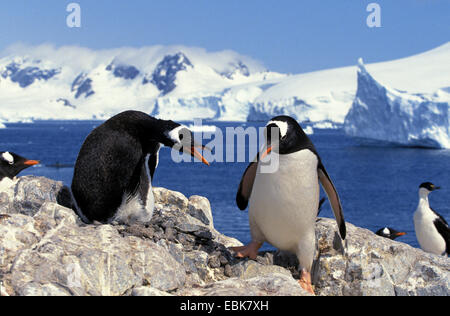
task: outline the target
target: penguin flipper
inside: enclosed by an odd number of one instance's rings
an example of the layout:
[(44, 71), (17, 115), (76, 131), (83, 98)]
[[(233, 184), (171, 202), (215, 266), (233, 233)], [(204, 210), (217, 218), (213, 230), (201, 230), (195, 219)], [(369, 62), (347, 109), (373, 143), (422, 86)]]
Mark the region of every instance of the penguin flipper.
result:
[(321, 212), (322, 210), (322, 205), (325, 203), (326, 199), (327, 198), (321, 198), (320, 202), (319, 200), (318, 213), (317, 215), (318, 217)]
[(324, 167), (321, 162), (318, 167), (318, 171), (319, 179), (327, 195), (333, 210), (339, 229), (340, 234), (342, 239), (345, 240), (346, 234), (346, 226), (341, 204), (339, 197), (334, 185)]
[(159, 158), (159, 153), (157, 152), (151, 155), (150, 156), (148, 161), (148, 165), (150, 172), (150, 176), (153, 181), (155, 171), (157, 167)]
[(446, 244), (446, 254), (450, 254), (450, 229), (448, 225), (448, 224), (443, 217), (438, 214), (433, 210), (433, 212), (439, 217), (435, 219), (433, 223), (435, 227), (439, 233), (444, 239)]
[(242, 177), (238, 190), (236, 197), (236, 203), (240, 210), (244, 210), (247, 208), (253, 187), (254, 181), (256, 176), (258, 163), (258, 156), (254, 161), (249, 164)]

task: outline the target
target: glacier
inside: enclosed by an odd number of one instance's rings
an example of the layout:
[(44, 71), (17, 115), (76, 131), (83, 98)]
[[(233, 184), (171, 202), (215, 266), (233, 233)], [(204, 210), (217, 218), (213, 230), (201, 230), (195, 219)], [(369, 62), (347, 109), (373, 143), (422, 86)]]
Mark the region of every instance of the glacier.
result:
[(358, 138), (364, 142), (380, 141), (384, 143), (403, 146), (434, 148), (450, 148), (450, 89), (446, 87), (439, 89), (433, 93), (411, 93), (403, 91), (384, 85), (376, 80), (364, 66), (362, 59), (358, 62), (357, 91), (353, 104), (345, 119), (344, 128), (346, 134)]
[[(184, 121), (203, 119), (218, 121), (264, 121), (276, 115), (288, 115), (315, 128), (341, 128), (355, 102), (359, 88), (357, 67), (351, 66), (299, 74), (284, 74), (268, 70), (258, 61), (230, 50), (211, 52), (201, 48), (181, 46), (154, 46), (135, 48), (127, 47), (112, 49), (96, 50), (75, 46), (29, 45), (15, 44), (0, 52), (0, 122), (6, 123), (39, 120), (104, 120), (127, 109), (140, 110), (160, 118)], [(389, 95), (398, 97), (404, 102), (419, 98), (425, 107), (427, 103), (446, 102), (450, 84), (450, 42), (430, 51), (402, 59), (364, 65), (369, 73), (386, 87), (392, 87)], [(435, 108), (441, 117), (441, 108)], [(445, 134), (443, 130), (434, 134)], [(353, 120), (356, 132), (357, 123)]]

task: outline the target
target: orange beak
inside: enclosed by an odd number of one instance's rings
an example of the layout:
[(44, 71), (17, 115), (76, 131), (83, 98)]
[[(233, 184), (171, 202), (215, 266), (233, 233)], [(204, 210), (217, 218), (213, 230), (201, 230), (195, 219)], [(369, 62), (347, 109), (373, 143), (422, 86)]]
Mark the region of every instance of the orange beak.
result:
[(24, 162), (24, 165), (31, 166), (39, 164), (41, 162), (34, 160), (28, 160)]
[(272, 150), (272, 146), (269, 146), (265, 152), (263, 152), (262, 156), (261, 154), (261, 159), (264, 159)]
[(201, 161), (205, 164), (209, 166), (210, 165), (208, 161), (194, 148), (196, 147), (191, 147), (191, 152), (192, 156), (193, 156)]
[(397, 236), (401, 236), (406, 235), (406, 232), (399, 232), (395, 235)]

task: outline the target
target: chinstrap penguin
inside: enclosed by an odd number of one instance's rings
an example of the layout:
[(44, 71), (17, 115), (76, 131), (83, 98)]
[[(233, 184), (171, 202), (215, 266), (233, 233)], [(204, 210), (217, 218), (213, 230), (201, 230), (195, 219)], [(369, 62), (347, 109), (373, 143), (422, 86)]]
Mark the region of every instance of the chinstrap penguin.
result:
[(154, 200), (151, 183), (158, 164), (159, 149), (163, 146), (167, 146), (188, 154), (208, 164), (196, 148), (205, 149), (204, 145), (195, 143), (192, 132), (184, 126), (169, 120), (160, 120), (138, 111), (125, 111), (111, 118), (90, 133), (83, 144), (76, 162), (73, 180), (71, 188), (76, 211), (83, 220), (88, 223), (108, 223), (115, 222), (129, 224), (137, 222), (144, 223), (149, 222), (153, 214)]
[(414, 223), (417, 240), (424, 251), (438, 255), (446, 255), (450, 254), (450, 229), (448, 224), (445, 219), (430, 207), (428, 197), (430, 193), (441, 188), (429, 182), (425, 182), (420, 185), (419, 190), (419, 203), (414, 215)]
[(39, 164), (39, 161), (27, 159), (12, 152), (0, 152), (0, 192), (12, 184), (16, 176), (23, 170), (35, 165)]
[(384, 237), (389, 239), (394, 240), (399, 237), (402, 236), (406, 235), (406, 232), (401, 232), (389, 227), (385, 227), (380, 229), (374, 233), (379, 236)]
[[(334, 213), (342, 239), (346, 238), (346, 227), (339, 197), (333, 184), (313, 144), (297, 122), (293, 118), (286, 116), (278, 116), (269, 121), (265, 129), (266, 143), (262, 151), (247, 168), (240, 183), (236, 198), (237, 206), (244, 211), (249, 203), (249, 220), (252, 239), (251, 243), (245, 246), (232, 248), (236, 253), (236, 257), (249, 257), (253, 259), (257, 257), (258, 250), (265, 241), (278, 248), (295, 253), (299, 260), (301, 271), (300, 285), (309, 292), (314, 293), (311, 282), (311, 270), (316, 247), (315, 232), (315, 223), (319, 208), (320, 181), (328, 197)], [(261, 173), (261, 167), (265, 163), (263, 158), (278, 154), (279, 164), (278, 169), (272, 173)]]

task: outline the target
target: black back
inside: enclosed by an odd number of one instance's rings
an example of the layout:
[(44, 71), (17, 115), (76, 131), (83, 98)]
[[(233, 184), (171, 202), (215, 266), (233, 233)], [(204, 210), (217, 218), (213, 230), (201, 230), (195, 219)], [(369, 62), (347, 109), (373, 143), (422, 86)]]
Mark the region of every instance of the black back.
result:
[[(163, 132), (176, 128), (179, 124), (174, 122), (156, 119), (142, 112), (134, 111), (126, 111), (115, 116), (92, 131), (83, 144), (76, 162), (72, 186), (72, 192), (79, 208), (90, 221), (104, 222), (113, 217), (123, 200), (124, 194), (132, 196), (138, 193), (138, 191), (148, 189), (148, 180), (145, 169), (145, 159), (148, 154), (157, 155), (160, 143), (171, 146), (170, 141)], [(155, 160), (150, 158), (149, 163), (152, 177), (156, 167)]]

